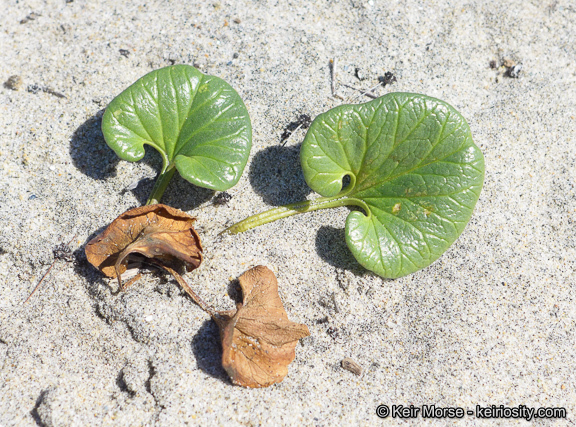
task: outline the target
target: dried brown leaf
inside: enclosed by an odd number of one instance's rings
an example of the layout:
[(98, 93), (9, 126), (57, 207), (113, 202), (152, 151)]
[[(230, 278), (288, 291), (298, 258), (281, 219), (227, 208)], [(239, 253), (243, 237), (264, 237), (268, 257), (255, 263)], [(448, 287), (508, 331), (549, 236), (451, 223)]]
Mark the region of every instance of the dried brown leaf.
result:
[(273, 272), (264, 266), (257, 266), (244, 273), (239, 279), (243, 295), (243, 302), (238, 304), (236, 311), (219, 312), (214, 318), (220, 329), (223, 351), (222, 364), (235, 384), (251, 388), (266, 387), (283, 380), (288, 372), (288, 365), (295, 359), (295, 350), (298, 340), (309, 335), (309, 331), (306, 325), (295, 323), (290, 321), (279, 297), (277, 280)]
[(199, 266), (202, 260), (202, 247), (199, 237), (192, 225), (196, 219), (177, 209), (161, 204), (156, 204), (132, 209), (122, 214), (111, 223), (106, 229), (87, 244), (85, 251), (89, 262), (109, 277), (117, 277), (121, 286), (121, 276), (126, 270), (129, 255), (137, 253), (156, 260), (162, 265), (173, 266), (183, 263), (188, 272)]

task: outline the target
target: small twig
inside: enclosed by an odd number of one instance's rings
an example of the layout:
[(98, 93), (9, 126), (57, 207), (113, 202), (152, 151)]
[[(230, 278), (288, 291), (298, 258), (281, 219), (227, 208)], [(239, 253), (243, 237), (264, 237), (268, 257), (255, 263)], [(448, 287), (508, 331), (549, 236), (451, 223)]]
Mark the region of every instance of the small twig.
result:
[(41, 91), (55, 96), (59, 98), (67, 98), (65, 95), (52, 89), (52, 88), (45, 86), (40, 86), (37, 84), (32, 84), (27, 87), (27, 91), (31, 93), (36, 94)]
[(304, 124), (299, 124), (295, 129), (291, 131), (288, 137), (282, 142), (281, 146), (284, 147), (288, 141), (289, 141), (296, 131), (298, 131), (303, 125)]
[[(42, 277), (36, 286), (23, 303), (24, 305), (28, 301), (37, 290), (40, 286), (51, 270), (55, 264), (55, 262), (59, 259), (55, 256), (53, 261), (50, 266), (46, 272)], [(67, 244), (67, 246), (69, 246), (76, 236), (76, 233), (70, 240)]]
[(360, 92), (364, 92), (359, 95), (359, 96), (364, 95), (372, 99), (376, 99), (378, 97), (370, 92), (376, 88), (374, 88), (367, 91), (362, 90), (364, 89), (359, 89), (355, 87), (342, 83), (340, 84), (343, 86)]
[(335, 83), (335, 61), (332, 59), (330, 59), (329, 64), (331, 79), (331, 90), (332, 96), (335, 96), (336, 92)]
[(56, 261), (56, 259), (54, 259), (54, 260), (47, 271), (46, 272), (42, 277), (34, 289), (23, 303), (24, 305), (28, 301), (40, 286), (53, 267)]
[(300, 114), (296, 121), (289, 123), (285, 129), (281, 137), (281, 145), (283, 148), (290, 138), (300, 129), (306, 129), (310, 127), (312, 121), (310, 116), (307, 114)]
[(59, 98), (67, 98), (66, 95), (56, 91), (49, 87), (43, 87), (42, 90), (46, 93), (50, 94)]
[(139, 272), (127, 282), (123, 284), (120, 284), (120, 288), (119, 289), (120, 291), (124, 291), (130, 286), (136, 282), (142, 275), (143, 274)]
[(364, 95), (369, 96), (369, 98), (371, 94), (373, 96), (371, 93), (372, 92), (381, 85), (380, 81), (377, 85), (367, 90), (363, 91), (361, 91), (361, 93), (354, 97), (348, 99), (347, 102), (351, 102)]
[(336, 89), (336, 60), (334, 59), (330, 59), (329, 64), (331, 76), (331, 92), (333, 97), (342, 100), (344, 98), (337, 94)]

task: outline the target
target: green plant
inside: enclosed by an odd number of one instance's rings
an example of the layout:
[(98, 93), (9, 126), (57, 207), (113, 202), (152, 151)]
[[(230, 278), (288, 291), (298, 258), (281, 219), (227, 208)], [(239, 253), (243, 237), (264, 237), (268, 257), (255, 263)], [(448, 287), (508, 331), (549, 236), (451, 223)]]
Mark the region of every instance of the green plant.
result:
[[(224, 231), (238, 233), (281, 218), (299, 213), (341, 206), (355, 206), (362, 210), (350, 212), (346, 221), (345, 232), (347, 245), (360, 264), (379, 275), (388, 278), (397, 278), (430, 265), (455, 241), (468, 223), (482, 187), (484, 175), (484, 162), (482, 153), (472, 140), (468, 124), (456, 110), (445, 102), (419, 94), (392, 93), (367, 103), (358, 105), (342, 105), (318, 116), (311, 125), (302, 145), (300, 157), (305, 179), (309, 186), (323, 197), (279, 207), (248, 218)], [(347, 176), (351, 182), (343, 189), (343, 179)]]
[(138, 161), (145, 155), (144, 144), (156, 149), (162, 155), (163, 165), (147, 204), (158, 203), (176, 169), (186, 179), (195, 185), (223, 192), (237, 183), (247, 162), (251, 146), (251, 124), (247, 109), (237, 92), (228, 84), (220, 78), (203, 74), (193, 67), (186, 65), (175, 65), (153, 71), (138, 80), (114, 99), (106, 109), (102, 122), (102, 129), (106, 142), (120, 158), (129, 161)]

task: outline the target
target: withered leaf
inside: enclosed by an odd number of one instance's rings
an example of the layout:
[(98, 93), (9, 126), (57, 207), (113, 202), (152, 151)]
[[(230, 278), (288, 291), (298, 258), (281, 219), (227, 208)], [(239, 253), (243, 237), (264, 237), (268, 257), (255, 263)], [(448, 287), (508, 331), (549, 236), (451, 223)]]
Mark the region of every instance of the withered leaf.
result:
[(192, 225), (196, 219), (177, 209), (161, 204), (156, 204), (135, 208), (127, 211), (114, 220), (103, 232), (91, 240), (87, 245), (85, 251), (89, 262), (109, 277), (117, 277), (121, 286), (121, 276), (126, 270), (129, 255), (137, 253), (156, 260), (158, 265), (175, 266), (182, 262), (189, 272), (198, 267), (202, 260), (202, 247), (199, 237)]
[(242, 275), (239, 280), (243, 295), (243, 302), (239, 303), (236, 310), (217, 313), (214, 318), (220, 329), (223, 352), (222, 360), (223, 366), (235, 384), (251, 388), (266, 387), (283, 380), (288, 372), (288, 365), (295, 359), (295, 350), (298, 340), (309, 335), (309, 331), (306, 325), (295, 323), (290, 321), (279, 297), (277, 280), (273, 272), (264, 266), (256, 266)]

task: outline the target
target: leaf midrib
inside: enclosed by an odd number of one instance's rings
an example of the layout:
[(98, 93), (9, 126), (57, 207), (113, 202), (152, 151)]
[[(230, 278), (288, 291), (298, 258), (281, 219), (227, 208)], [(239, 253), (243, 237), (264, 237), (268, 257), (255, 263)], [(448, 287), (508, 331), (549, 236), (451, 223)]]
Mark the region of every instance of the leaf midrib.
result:
[[(382, 186), (391, 181), (405, 175), (410, 174), (419, 169), (427, 166), (434, 163), (440, 163), (445, 161), (445, 159), (457, 153), (463, 149), (464, 144), (458, 148), (458, 149), (439, 159), (436, 159), (425, 164), (419, 164), (413, 168), (405, 171), (397, 175), (391, 176), (383, 180), (377, 182), (371, 185), (353, 190), (350, 195), (353, 195), (357, 197), (362, 198), (359, 194), (375, 187)], [(467, 165), (462, 163), (455, 163), (459, 165)]]
[[(176, 158), (184, 148), (186, 148), (192, 139), (203, 129), (212, 124), (221, 116), (229, 110), (235, 106), (231, 104), (221, 110), (208, 121), (198, 128), (194, 128), (186, 140), (185, 142), (179, 143), (182, 130), (182, 128), (186, 122), (190, 117), (191, 110), (188, 112), (187, 117), (179, 131), (177, 140), (175, 144), (177, 148), (174, 153), (173, 158)], [(219, 88), (217, 92), (215, 92), (215, 96), (208, 98), (208, 100), (196, 107), (194, 110), (195, 111), (202, 107), (208, 103), (219, 97), (221, 93), (226, 89), (224, 88)], [(192, 105), (195, 103), (193, 101)]]

